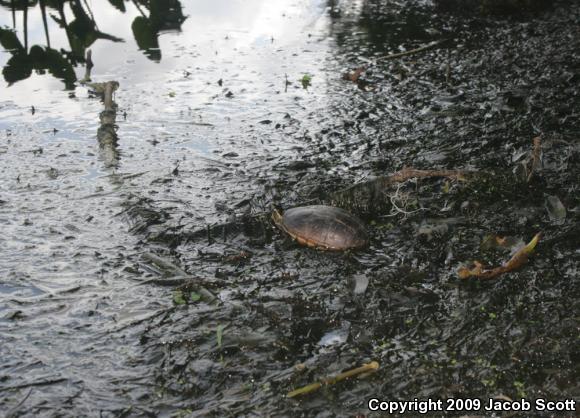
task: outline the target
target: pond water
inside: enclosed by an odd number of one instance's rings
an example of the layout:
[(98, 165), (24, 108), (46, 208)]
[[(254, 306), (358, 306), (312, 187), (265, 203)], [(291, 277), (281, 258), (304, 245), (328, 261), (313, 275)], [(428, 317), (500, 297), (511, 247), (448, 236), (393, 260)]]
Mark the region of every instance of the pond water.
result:
[[(394, 399), (510, 396), (561, 400), (580, 396), (578, 377), (579, 286), (578, 219), (579, 122), (577, 5), (564, 3), (549, 11), (515, 20), (439, 13), (430, 2), (287, 0), (150, 1), (94, 0), (0, 4), (2, 86), (0, 96), (0, 416), (352, 416), (369, 413), (365, 401), (372, 396)], [(283, 236), (268, 219), (274, 205), (285, 208), (313, 202), (341, 205), (364, 219), (372, 239), (369, 248), (355, 253), (327, 253), (300, 247)], [(487, 264), (500, 264), (510, 253), (498, 248), (483, 250), (487, 237), (500, 233), (523, 243), (541, 230), (546, 241), (528, 267), (491, 282), (461, 282), (455, 273), (460, 263), (480, 258)], [(485, 173), (467, 184), (449, 179), (409, 181), (391, 189), (344, 196), (344, 188), (406, 167), (461, 169)], [(102, 144), (96, 139), (103, 103), (82, 83), (87, 49), (92, 51), (92, 82), (118, 81), (116, 132), (119, 144)], [(381, 363), (378, 373), (338, 384), (296, 401), (285, 397), (290, 390), (373, 360)], [(531, 152), (533, 136), (542, 136), (543, 166), (533, 180), (521, 182), (516, 169)], [(427, 45), (439, 41), (425, 52), (385, 61), (380, 57)], [(362, 76), (353, 83), (342, 76), (359, 68)]]

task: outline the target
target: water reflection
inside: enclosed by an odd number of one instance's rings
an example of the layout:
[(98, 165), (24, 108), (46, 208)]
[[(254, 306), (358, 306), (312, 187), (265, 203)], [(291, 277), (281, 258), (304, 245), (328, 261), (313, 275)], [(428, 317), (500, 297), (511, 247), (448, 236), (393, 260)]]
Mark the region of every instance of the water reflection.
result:
[[(160, 31), (180, 31), (181, 25), (185, 20), (179, 0), (156, 0), (146, 1), (140, 0), (142, 5), (149, 8), (149, 16), (146, 16), (141, 7), (137, 6), (141, 15), (134, 19), (131, 26), (134, 37), (139, 48), (144, 51), (149, 58), (155, 60), (161, 60), (161, 54), (158, 39)], [(123, 4), (118, 0), (110, 0), (112, 2)]]
[(432, 22), (425, 21), (426, 11), (426, 6), (419, 4), (409, 4), (402, 10), (397, 7), (385, 7), (382, 2), (362, 0), (358, 0), (350, 2), (339, 2), (335, 0), (329, 0), (328, 4), (331, 21), (331, 33), (335, 37), (337, 45), (342, 51), (347, 53), (351, 51), (354, 55), (367, 55), (393, 53), (433, 40), (433, 34), (438, 39), (431, 26)]
[[(0, 2), (0, 8), (11, 10), (12, 28), (0, 28), (0, 44), (11, 56), (6, 63), (2, 71), (5, 81), (10, 85), (21, 80), (29, 78), (34, 70), (39, 74), (48, 73), (64, 82), (67, 89), (72, 89), (77, 79), (73, 67), (83, 62), (87, 49), (99, 39), (114, 42), (124, 42), (122, 38), (100, 30), (89, 4), (78, 0), (13, 0)], [(148, 58), (157, 61), (161, 60), (161, 53), (158, 40), (159, 34), (164, 31), (179, 31), (186, 18), (183, 14), (180, 0), (133, 0), (132, 3), (139, 13), (132, 22), (131, 29), (136, 43)], [(45, 45), (35, 44), (29, 47), (29, 34), (40, 28), (30, 27), (29, 23), (33, 16), (41, 16), (45, 40)], [(57, 50), (51, 46), (51, 31), (62, 30), (66, 36), (68, 47)], [(109, 0), (110, 5), (121, 12), (126, 13), (125, 1), (121, 0)], [(49, 20), (57, 24), (58, 30), (49, 25)], [(104, 3), (99, 7), (105, 7)]]

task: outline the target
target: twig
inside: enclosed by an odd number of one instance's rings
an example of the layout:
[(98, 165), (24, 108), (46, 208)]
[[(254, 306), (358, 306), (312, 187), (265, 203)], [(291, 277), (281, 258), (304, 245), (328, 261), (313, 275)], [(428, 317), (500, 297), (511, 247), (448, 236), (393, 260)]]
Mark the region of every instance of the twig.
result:
[(379, 367), (379, 363), (375, 361), (371, 362), (363, 365), (363, 366), (344, 372), (332, 377), (325, 378), (318, 382), (310, 384), (301, 388), (292, 391), (287, 394), (287, 397), (290, 398), (310, 393), (315, 391), (319, 389), (324, 386), (332, 385), (348, 378), (356, 376), (365, 373), (372, 372), (376, 371)]
[(31, 387), (28, 392), (20, 402), (15, 406), (8, 410), (5, 416), (5, 418), (10, 418), (18, 416), (16, 415), (18, 411), (18, 410), (31, 394), (33, 389)]
[(403, 168), (402, 170), (386, 176), (382, 176), (365, 182), (360, 182), (343, 189), (337, 191), (331, 194), (331, 196), (337, 196), (341, 194), (351, 192), (365, 185), (375, 184), (381, 187), (387, 187), (397, 183), (401, 183), (412, 178), (421, 178), (444, 177), (457, 180), (466, 180), (466, 175), (473, 174), (473, 172), (462, 170), (421, 170), (410, 168)]
[(133, 285), (133, 287), (152, 284), (162, 286), (169, 286), (173, 287), (185, 284), (188, 280), (188, 278), (179, 276), (172, 278), (155, 278), (147, 280), (141, 281)]
[(176, 309), (176, 306), (171, 306), (171, 307), (163, 309), (153, 314), (143, 318), (134, 321), (124, 325), (120, 327), (113, 331), (114, 332), (119, 332), (128, 328), (131, 327), (138, 325), (144, 322), (155, 318), (165, 314), (167, 315), (169, 314)]
[(166, 270), (172, 272), (177, 275), (182, 276), (188, 276), (188, 273), (183, 270), (179, 267), (173, 263), (161, 257), (149, 252), (145, 252), (142, 256), (149, 261)]
[(145, 282), (137, 284), (137, 285), (149, 283), (154, 283), (164, 285), (170, 285), (172, 282), (176, 285), (186, 285), (190, 282), (193, 286), (192, 287), (197, 292), (209, 303), (215, 302), (218, 298), (209, 290), (206, 287), (202, 286), (193, 285), (193, 279), (186, 272), (176, 265), (167, 260), (152, 253), (148, 252), (143, 254), (143, 258), (144, 258), (153, 263), (167, 272), (168, 271), (174, 273), (177, 277), (165, 279), (155, 279)]
[(414, 54), (418, 53), (434, 48), (434, 47), (443, 43), (449, 39), (444, 39), (435, 41), (423, 46), (410, 50), (381, 57), (376, 60), (388, 60), (397, 58)]
[[(421, 47), (410, 50), (381, 57), (378, 58), (372, 61), (373, 64), (379, 61), (389, 60), (423, 52), (443, 43), (449, 39), (443, 39), (441, 40), (435, 41)], [(367, 70), (367, 69), (370, 64), (365, 64), (355, 69), (354, 71), (345, 73), (343, 75), (343, 79), (353, 82), (357, 82), (363, 72)]]
[(69, 380), (65, 378), (57, 378), (59, 379), (48, 380), (23, 384), (11, 386), (0, 388), (0, 392), (11, 390), (26, 388), (39, 386), (43, 386), (55, 384), (65, 381)]
[(405, 181), (411, 178), (420, 178), (443, 177), (459, 180), (465, 180), (465, 175), (471, 173), (463, 170), (421, 170), (409, 168), (405, 168), (381, 179), (388, 184), (396, 183)]

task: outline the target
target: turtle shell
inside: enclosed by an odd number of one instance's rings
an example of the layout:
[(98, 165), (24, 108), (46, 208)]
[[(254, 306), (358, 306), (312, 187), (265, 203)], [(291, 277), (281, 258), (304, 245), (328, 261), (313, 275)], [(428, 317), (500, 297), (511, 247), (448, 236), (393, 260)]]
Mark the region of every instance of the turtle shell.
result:
[(368, 237), (364, 224), (359, 219), (342, 209), (334, 207), (321, 205), (314, 205), (294, 208), (286, 211), (277, 221), (278, 226), (301, 244), (317, 248), (336, 251), (365, 247), (368, 243)]

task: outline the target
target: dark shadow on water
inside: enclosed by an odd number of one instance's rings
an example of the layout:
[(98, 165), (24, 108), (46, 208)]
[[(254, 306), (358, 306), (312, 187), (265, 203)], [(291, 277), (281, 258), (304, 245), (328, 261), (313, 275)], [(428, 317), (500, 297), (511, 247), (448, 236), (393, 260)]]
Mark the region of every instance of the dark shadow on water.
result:
[(331, 14), (331, 30), (336, 39), (339, 48), (358, 48), (352, 51), (364, 57), (368, 57), (374, 54), (384, 54), (392, 52), (401, 52), (397, 48), (411, 49), (415, 44), (428, 41), (433, 38), (431, 26), (433, 22), (426, 7), (411, 3), (404, 8), (392, 6), (378, 1), (365, 1), (358, 3), (347, 3), (338, 5), (330, 1)]

